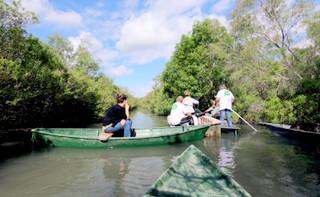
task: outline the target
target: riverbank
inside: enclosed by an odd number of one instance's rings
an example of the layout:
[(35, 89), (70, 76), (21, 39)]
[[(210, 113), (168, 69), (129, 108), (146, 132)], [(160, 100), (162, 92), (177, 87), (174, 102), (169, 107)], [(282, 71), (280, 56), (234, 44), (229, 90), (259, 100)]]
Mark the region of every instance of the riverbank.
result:
[(12, 129), (8, 130), (1, 130), (0, 133), (0, 160), (4, 160), (4, 159), (20, 155), (26, 153), (28, 153), (32, 151), (31, 135), (31, 129)]

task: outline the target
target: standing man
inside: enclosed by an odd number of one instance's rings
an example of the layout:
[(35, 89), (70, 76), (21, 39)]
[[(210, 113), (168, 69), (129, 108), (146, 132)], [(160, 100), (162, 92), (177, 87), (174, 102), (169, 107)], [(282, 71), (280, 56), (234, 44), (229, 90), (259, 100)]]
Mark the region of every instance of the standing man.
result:
[(104, 118), (102, 123), (104, 127), (103, 132), (109, 133), (113, 133), (121, 131), (123, 128), (124, 132), (124, 137), (130, 137), (131, 135), (131, 130), (132, 122), (129, 116), (129, 107), (126, 95), (118, 95), (116, 96), (117, 104), (108, 109), (108, 110)]
[(231, 91), (227, 90), (225, 85), (223, 84), (219, 86), (219, 90), (220, 89), (216, 96), (216, 102), (218, 103), (219, 107), (220, 116), (221, 126), (223, 126), (224, 122), (224, 118), (226, 115), (228, 127), (231, 128), (233, 127), (231, 119), (231, 116), (232, 104), (234, 100), (234, 97)]

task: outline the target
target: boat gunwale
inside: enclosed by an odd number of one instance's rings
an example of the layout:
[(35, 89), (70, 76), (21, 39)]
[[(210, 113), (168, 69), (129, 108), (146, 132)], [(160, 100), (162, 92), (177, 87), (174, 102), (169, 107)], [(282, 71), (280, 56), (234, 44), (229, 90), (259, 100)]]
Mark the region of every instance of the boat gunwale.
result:
[[(187, 130), (182, 129), (182, 131), (177, 131), (179, 132), (167, 134), (154, 136), (140, 137), (111, 137), (107, 140), (129, 140), (140, 139), (138, 140), (146, 139), (171, 136), (179, 134), (183, 134), (195, 131), (196, 130), (206, 128), (206, 127), (209, 128), (209, 126), (207, 125), (198, 125), (197, 128), (193, 129)], [(99, 138), (98, 137), (94, 137), (78, 136), (61, 134), (53, 133), (48, 132), (39, 130), (40, 129), (45, 129), (43, 128), (35, 128), (37, 129), (32, 129), (31, 132), (51, 136), (63, 137), (68, 138), (78, 139), (95, 140), (99, 140)], [(49, 128), (52, 129), (64, 129), (62, 128)], [(163, 128), (165, 129), (167, 127), (156, 127), (159, 128)], [(180, 126), (183, 128), (187, 127), (189, 126)], [(67, 128), (65, 129), (69, 129), (71, 128)], [(89, 129), (91, 128), (86, 128)], [(145, 130), (147, 129), (142, 129)]]

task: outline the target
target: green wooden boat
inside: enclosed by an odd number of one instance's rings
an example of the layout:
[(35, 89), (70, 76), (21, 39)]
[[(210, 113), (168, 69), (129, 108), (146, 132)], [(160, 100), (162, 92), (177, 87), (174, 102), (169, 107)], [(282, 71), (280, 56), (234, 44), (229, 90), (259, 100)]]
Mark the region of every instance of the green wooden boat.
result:
[(181, 197), (190, 196), (220, 196), (237, 197), (242, 196), (247, 197), (252, 196), (234, 180), (229, 176), (222, 172), (207, 156), (194, 146), (190, 145), (176, 160), (155, 182), (144, 196), (146, 197), (157, 196), (177, 196)]
[(32, 130), (32, 138), (34, 143), (41, 142), (51, 146), (66, 147), (92, 148), (115, 147), (145, 146), (153, 145), (170, 144), (181, 143), (189, 141), (198, 140), (202, 139), (205, 135), (206, 131), (208, 130), (209, 126), (205, 125), (199, 126), (190, 126), (168, 127), (163, 127), (147, 129), (135, 129), (136, 135), (135, 137), (111, 137), (105, 142), (99, 141), (98, 136), (102, 129), (88, 128), (38, 128)]

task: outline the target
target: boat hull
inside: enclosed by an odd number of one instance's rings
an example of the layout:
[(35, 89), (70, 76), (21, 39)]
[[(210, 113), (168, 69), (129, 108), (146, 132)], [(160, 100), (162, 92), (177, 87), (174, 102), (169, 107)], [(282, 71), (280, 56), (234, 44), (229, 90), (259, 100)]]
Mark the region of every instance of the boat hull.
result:
[(83, 129), (57, 128), (47, 129), (41, 128), (32, 130), (34, 142), (41, 141), (48, 145), (60, 147), (94, 148), (117, 147), (149, 146), (154, 145), (173, 144), (186, 142), (195, 140), (199, 140), (203, 138), (209, 126), (184, 126), (180, 127), (166, 127), (150, 129), (136, 129), (137, 137), (113, 137), (109, 138), (106, 142), (101, 142), (98, 138), (98, 133), (102, 131), (99, 129), (91, 129), (93, 128)]
[(282, 136), (297, 139), (301, 139), (311, 141), (315, 141), (319, 142), (320, 140), (320, 133), (315, 132), (292, 129), (288, 127), (285, 127), (279, 124), (275, 124), (271, 123), (260, 122), (259, 124), (265, 126), (278, 134)]
[(235, 128), (221, 127), (221, 132), (226, 133), (232, 133), (237, 134), (240, 129), (241, 128)]
[[(221, 125), (221, 124), (220, 120), (214, 118), (210, 116), (206, 116), (208, 115), (204, 116), (203, 116), (199, 118), (199, 123), (202, 125), (209, 125), (213, 126), (217, 125)], [(225, 127), (222, 126), (221, 128), (221, 132), (224, 133), (233, 133), (237, 135), (239, 130), (240, 130), (240, 128), (234, 127), (233, 128)]]
[(144, 196), (146, 197), (157, 196), (241, 196), (248, 197), (252, 196), (234, 180), (229, 176), (222, 172), (209, 158), (193, 145), (190, 145), (175, 161), (155, 182)]

